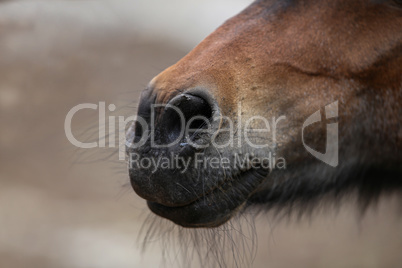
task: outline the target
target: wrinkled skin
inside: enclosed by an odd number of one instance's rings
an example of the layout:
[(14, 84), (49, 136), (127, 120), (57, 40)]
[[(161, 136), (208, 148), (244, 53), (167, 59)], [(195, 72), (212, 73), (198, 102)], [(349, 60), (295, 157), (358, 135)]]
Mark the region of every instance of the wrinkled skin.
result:
[[(151, 105), (168, 103), (182, 110), (188, 121), (191, 116), (202, 115), (210, 119), (209, 129), (216, 131), (228, 126), (228, 117), (238, 131), (231, 133), (220, 132), (215, 135), (204, 133), (193, 139), (199, 145), (210, 145), (205, 148), (190, 145), (184, 138), (177, 144), (164, 148), (153, 148), (149, 139), (141, 146), (127, 149), (127, 153), (136, 153), (140, 159), (164, 156), (180, 156), (194, 162), (187, 168), (159, 169), (155, 172), (143, 167), (131, 167), (129, 171), (131, 182), (136, 193), (148, 201), (148, 205), (153, 212), (185, 227), (214, 227), (223, 224), (240, 210), (256, 204), (265, 204), (266, 207), (319, 197), (331, 192), (341, 193), (351, 189), (373, 194), (389, 189), (397, 189), (401, 186), (402, 140), (401, 116), (402, 111), (402, 5), (398, 1), (342, 0), (322, 1), (306, 0), (270, 0), (255, 2), (238, 15), (226, 22), (177, 63), (155, 77), (141, 95), (138, 114), (154, 129), (157, 143), (166, 145), (176, 137), (177, 127), (176, 119), (169, 109), (155, 109), (155, 122), (151, 122)], [(320, 109), (325, 120), (324, 106), (338, 101), (338, 116), (330, 122), (315, 123), (304, 130), (304, 141), (311, 147), (325, 153), (326, 124), (337, 122), (339, 126), (339, 163), (334, 167), (320, 161), (307, 152), (302, 142), (302, 128), (306, 119)], [(266, 168), (260, 163), (252, 167), (242, 168), (234, 161), (224, 168), (194, 167), (195, 153), (200, 153), (205, 157), (233, 158), (235, 154), (249, 158), (264, 158), (270, 154), (285, 160), (276, 168)], [(263, 149), (247, 144), (243, 129), (265, 129), (260, 120), (252, 120), (246, 128), (245, 123), (255, 115), (269, 119), (270, 131), (250, 131), (248, 138), (255, 144), (267, 144)], [(136, 141), (148, 135), (138, 123), (129, 130), (128, 137)], [(231, 137), (235, 138), (233, 144), (219, 148), (211, 145), (212, 139), (223, 145)], [(276, 122), (275, 126), (270, 122), (282, 116), (286, 118)]]

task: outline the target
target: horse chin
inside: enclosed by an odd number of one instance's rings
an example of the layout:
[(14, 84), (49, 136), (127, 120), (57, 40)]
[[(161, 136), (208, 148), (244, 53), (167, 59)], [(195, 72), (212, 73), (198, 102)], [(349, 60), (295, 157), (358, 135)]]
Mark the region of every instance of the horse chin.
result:
[(237, 213), (246, 203), (248, 199), (258, 188), (267, 176), (270, 171), (262, 168), (255, 168), (241, 173), (230, 178), (221, 185), (190, 203), (185, 205), (175, 206), (169, 206), (151, 201), (147, 201), (148, 206), (152, 212), (173, 222), (181, 226), (191, 228), (210, 227), (217, 227), (225, 223)]
[[(197, 201), (193, 204), (185, 206), (179, 207), (169, 207), (149, 201), (147, 203), (151, 211), (157, 215), (165, 218), (172, 221), (176, 224), (186, 228), (211, 228), (218, 227), (228, 221), (232, 217), (234, 213), (230, 212), (225, 214), (226, 213), (216, 214), (212, 216), (215, 216), (207, 221), (203, 218), (201, 222), (196, 214), (201, 213), (194, 210), (197, 205)], [(203, 211), (211, 211), (206, 206)], [(198, 207), (202, 209), (202, 206)]]

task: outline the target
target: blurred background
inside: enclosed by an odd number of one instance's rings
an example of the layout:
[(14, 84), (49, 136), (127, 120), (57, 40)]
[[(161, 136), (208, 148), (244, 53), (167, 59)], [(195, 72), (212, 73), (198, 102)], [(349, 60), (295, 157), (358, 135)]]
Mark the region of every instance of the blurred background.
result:
[[(251, 0), (121, 0), (71, 1), (45, 0), (13, 1), (0, 1), (0, 267), (158, 267), (162, 265), (176, 267), (175, 261), (167, 263), (163, 261), (163, 250), (158, 242), (141, 252), (140, 229), (149, 213), (144, 201), (135, 195), (128, 183), (125, 161), (118, 161), (117, 148), (77, 149), (67, 140), (64, 130), (65, 116), (71, 108), (79, 104), (103, 102), (116, 105), (117, 110), (107, 115), (131, 115), (135, 113), (136, 102), (140, 92), (152, 77), (181, 58), (224, 21), (248, 5)], [(382, 200), (361, 218), (351, 202), (346, 202), (337, 209), (320, 208), (313, 216), (296, 220), (272, 218), (268, 215), (256, 219), (258, 247), (253, 267), (402, 267), (402, 222), (397, 199), (390, 197)], [(76, 115), (73, 120), (73, 133), (83, 141), (97, 141), (97, 111), (85, 110)]]

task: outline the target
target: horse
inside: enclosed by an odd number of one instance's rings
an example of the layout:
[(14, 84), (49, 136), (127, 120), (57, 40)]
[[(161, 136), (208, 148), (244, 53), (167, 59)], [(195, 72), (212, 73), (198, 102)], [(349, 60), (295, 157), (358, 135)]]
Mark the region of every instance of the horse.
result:
[(185, 228), (215, 228), (224, 224), (236, 215), (253, 207), (266, 211), (275, 208), (280, 210), (297, 204), (300, 211), (325, 199), (334, 204), (349, 193), (357, 196), (358, 203), (366, 207), (383, 195), (394, 193), (401, 194), (402, 184), (402, 40), (402, 0), (257, 0), (240, 13), (228, 20), (179, 61), (156, 76), (141, 94), (136, 121), (127, 132), (127, 150), (130, 182), (135, 192), (144, 199), (152, 212)]

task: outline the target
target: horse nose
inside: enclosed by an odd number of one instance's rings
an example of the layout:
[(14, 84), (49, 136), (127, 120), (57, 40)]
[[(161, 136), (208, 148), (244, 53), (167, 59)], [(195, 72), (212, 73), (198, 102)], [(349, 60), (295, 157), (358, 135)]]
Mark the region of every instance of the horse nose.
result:
[(166, 135), (164, 140), (168, 143), (181, 142), (181, 146), (190, 146), (195, 147), (207, 143), (209, 140), (206, 135), (211, 128), (211, 124), (213, 109), (207, 101), (199, 96), (187, 94), (180, 94), (168, 102), (164, 109), (161, 119), (161, 128)]
[[(142, 96), (141, 98), (137, 116), (144, 118), (147, 122), (149, 127), (147, 135), (151, 138), (158, 147), (169, 147), (171, 151), (178, 152), (185, 154), (191, 153), (198, 149), (202, 148), (210, 142), (213, 125), (213, 116), (217, 114), (217, 108), (216, 104), (212, 102), (204, 96), (200, 96), (195, 94), (184, 93), (173, 97), (167, 104), (156, 104), (148, 99), (149, 96)], [(144, 134), (144, 125), (137, 121), (135, 125), (135, 141), (140, 140)]]

